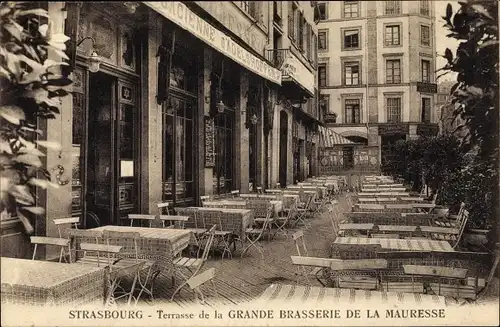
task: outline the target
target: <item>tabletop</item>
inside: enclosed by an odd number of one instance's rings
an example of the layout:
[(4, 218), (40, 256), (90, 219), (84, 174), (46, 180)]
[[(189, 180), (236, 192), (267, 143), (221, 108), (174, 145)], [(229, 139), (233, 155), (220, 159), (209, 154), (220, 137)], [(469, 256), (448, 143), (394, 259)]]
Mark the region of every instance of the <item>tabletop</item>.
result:
[(417, 275), (430, 276), (445, 277), (452, 278), (465, 279), (467, 274), (468, 270), (463, 268), (458, 268), (438, 266), (411, 265), (403, 265), (403, 267), (405, 274)]
[(22, 285), (32, 287), (49, 288), (83, 276), (101, 271), (105, 268), (88, 265), (83, 265), (69, 264), (54, 262), (1, 257), (1, 284)]
[(425, 305), (434, 304), (445, 307), (445, 299), (443, 296), (427, 295), (416, 293), (402, 293), (364, 290), (360, 290), (337, 288), (329, 288), (313, 286), (305, 286), (281, 284), (272, 284), (254, 301), (259, 302), (265, 302), (275, 300), (284, 300), (294, 302), (335, 304), (343, 302), (352, 303), (362, 301), (363, 305), (371, 303), (377, 305), (381, 303), (392, 305), (403, 304), (409, 307), (421, 307)]
[(402, 251), (431, 251), (454, 252), (454, 250), (447, 241), (443, 241), (423, 239), (394, 239), (372, 238), (350, 237), (337, 237), (334, 242), (334, 244), (346, 244), (359, 245), (380, 244), (383, 249), (388, 249)]
[(103, 231), (130, 232), (138, 232), (141, 238), (156, 239), (164, 239), (174, 241), (176, 241), (187, 236), (191, 236), (192, 231), (185, 229), (163, 228), (134, 227), (126, 226), (120, 226), (109, 225), (105, 226), (101, 226), (90, 230)]

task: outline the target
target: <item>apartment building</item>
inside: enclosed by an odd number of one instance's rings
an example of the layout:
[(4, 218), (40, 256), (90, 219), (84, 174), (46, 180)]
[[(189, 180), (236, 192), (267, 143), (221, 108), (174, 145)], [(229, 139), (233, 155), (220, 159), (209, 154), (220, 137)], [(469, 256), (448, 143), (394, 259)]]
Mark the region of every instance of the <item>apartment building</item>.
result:
[(325, 120), (327, 125), (336, 132), (358, 144), (351, 147), (343, 147), (334, 153), (340, 160), (327, 162), (340, 171), (377, 171), (388, 156), (388, 146), (398, 140), (433, 134), (437, 133), (436, 95), (437, 89), (435, 82), (436, 61), (435, 26), (435, 10), (433, 1), (328, 1), (317, 3), (318, 39), (318, 78), (323, 107), (327, 113)]

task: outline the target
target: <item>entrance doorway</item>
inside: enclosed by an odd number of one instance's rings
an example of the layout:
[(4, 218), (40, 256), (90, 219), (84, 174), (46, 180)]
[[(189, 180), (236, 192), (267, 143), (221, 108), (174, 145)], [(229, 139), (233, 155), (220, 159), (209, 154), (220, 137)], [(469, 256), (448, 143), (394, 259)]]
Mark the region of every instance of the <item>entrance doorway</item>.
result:
[(386, 165), (394, 158), (394, 154), (391, 150), (392, 146), (397, 142), (401, 140), (405, 140), (407, 135), (403, 134), (392, 134), (390, 135), (382, 135), (381, 138), (381, 162), (382, 170), (387, 173), (387, 167)]
[[(137, 102), (136, 87), (131, 83), (109, 74), (100, 72), (89, 75), (89, 92), (88, 101), (86, 161), (85, 181), (86, 185), (85, 208), (84, 217), (88, 216), (89, 211), (97, 216), (99, 225), (120, 224), (120, 218), (126, 218), (128, 213), (138, 212), (138, 175), (137, 154), (138, 150), (137, 111)], [(87, 229), (97, 222), (89, 219), (86, 223)]]
[(280, 128), (279, 132), (280, 136), (279, 141), (279, 182), (281, 187), (287, 187), (287, 172), (288, 168), (287, 164), (288, 150), (288, 116), (286, 112), (282, 111), (280, 113)]

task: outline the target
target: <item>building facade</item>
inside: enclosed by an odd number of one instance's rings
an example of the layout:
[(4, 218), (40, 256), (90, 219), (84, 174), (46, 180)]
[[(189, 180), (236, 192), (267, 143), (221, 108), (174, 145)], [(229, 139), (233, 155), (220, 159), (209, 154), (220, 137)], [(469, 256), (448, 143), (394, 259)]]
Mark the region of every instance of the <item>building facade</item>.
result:
[[(52, 32), (64, 33), (71, 38), (67, 51), (71, 65), (63, 71), (73, 79), (72, 95), (63, 99), (61, 114), (41, 127), (50, 141), (60, 142), (62, 149), (57, 153), (48, 152), (44, 160), (47, 169), (58, 176), (59, 189), (37, 190), (37, 205), (46, 208), (46, 214), (35, 219), (35, 235), (58, 236), (53, 219), (73, 216), (80, 217), (83, 229), (108, 224), (125, 225), (129, 213), (158, 213), (157, 203), (168, 202), (175, 206), (199, 205), (201, 195), (222, 195), (236, 189), (245, 194), (257, 187), (276, 187), (277, 183), (287, 185), (315, 174), (317, 163), (319, 114), (315, 97), (318, 92), (316, 74), (316, 46), (317, 30), (314, 23), (314, 7), (312, 2), (260, 2), (255, 1), (201, 2), (50, 2), (42, 4), (49, 12)], [(2, 222), (2, 256), (26, 257), (31, 255), (29, 240), (21, 231), (22, 227), (17, 218)], [(55, 53), (52, 60), (61, 61)], [(9, 246), (22, 243), (26, 246)]]
[[(318, 3), (318, 72), (321, 97), (328, 113), (325, 119), (327, 125), (341, 135), (359, 144), (352, 149), (346, 148), (342, 154), (343, 162), (353, 162), (349, 167), (333, 162), (327, 163), (337, 167), (339, 171), (357, 172), (362, 171), (376, 172), (381, 168), (388, 155), (387, 150), (390, 144), (400, 139), (407, 139), (423, 135), (436, 134), (439, 118), (436, 114), (436, 86), (435, 82), (436, 60), (434, 5), (432, 1), (330, 1)], [(364, 160), (355, 160), (356, 152), (363, 153)]]

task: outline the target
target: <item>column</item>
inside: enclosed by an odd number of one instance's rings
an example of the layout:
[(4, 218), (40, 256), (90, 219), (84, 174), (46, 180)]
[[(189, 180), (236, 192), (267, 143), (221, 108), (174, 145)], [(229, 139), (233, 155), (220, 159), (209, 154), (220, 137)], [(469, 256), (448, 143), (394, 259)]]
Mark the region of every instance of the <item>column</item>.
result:
[(143, 174), (147, 184), (145, 200), (146, 204), (143, 208), (143, 212), (154, 214), (158, 213), (156, 205), (162, 201), (162, 185), (163, 177), (162, 164), (163, 160), (162, 155), (162, 132), (163, 128), (162, 117), (162, 106), (157, 104), (156, 96), (157, 90), (158, 75), (157, 60), (155, 56), (161, 43), (162, 29), (162, 18), (149, 10), (150, 28), (148, 38), (148, 49), (147, 53), (150, 54), (151, 60), (148, 60), (147, 71), (147, 80), (145, 84), (148, 90), (147, 97), (147, 106), (144, 111), (143, 121), (146, 126), (142, 125), (143, 131), (143, 135), (148, 135), (143, 140), (143, 145), (147, 151), (147, 162), (143, 167), (142, 175)]
[(245, 118), (247, 101), (248, 83), (248, 74), (245, 72), (241, 72), (240, 77), (239, 97), (237, 98), (235, 118), (235, 184), (241, 193), (249, 193), (249, 155), (248, 151), (249, 141), (249, 132), (245, 125)]
[(205, 142), (205, 131), (204, 129), (205, 117), (209, 116), (210, 110), (210, 77), (212, 70), (213, 51), (208, 48), (204, 48), (202, 72), (199, 82), (199, 89), (201, 93), (199, 96), (199, 102), (198, 121), (200, 122), (198, 125), (198, 134), (199, 154), (198, 158), (200, 175), (202, 176), (199, 179), (200, 183), (199, 187), (200, 193), (199, 195), (209, 195), (214, 193), (213, 186), (213, 178), (214, 168), (210, 167), (205, 167), (205, 150), (204, 146)]

